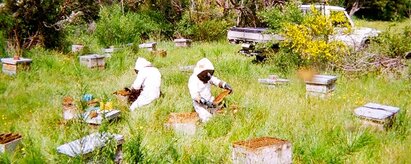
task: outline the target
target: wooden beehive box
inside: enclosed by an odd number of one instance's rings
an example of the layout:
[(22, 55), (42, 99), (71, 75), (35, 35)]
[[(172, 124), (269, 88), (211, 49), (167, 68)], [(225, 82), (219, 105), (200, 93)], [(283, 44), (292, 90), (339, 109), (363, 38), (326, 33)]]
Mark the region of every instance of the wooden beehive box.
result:
[(65, 120), (69, 120), (74, 119), (78, 117), (77, 107), (75, 105), (74, 99), (71, 97), (64, 97), (62, 104), (63, 112), (63, 119)]
[(252, 164), (256, 163), (261, 164), (274, 164), (272, 163), (287, 164), (292, 163), (292, 147), (291, 143), (285, 140), (275, 138), (271, 137), (260, 137), (262, 138), (257, 138), (245, 141), (241, 141), (233, 143), (232, 152), (232, 160), (234, 164)]
[(17, 146), (21, 141), (22, 137), (21, 135), (12, 133), (3, 133), (5, 134), (0, 134), (0, 153), (6, 153), (4, 152), (10, 153), (14, 152), (14, 151)]
[(147, 42), (149, 43), (144, 43), (139, 45), (139, 48), (143, 49), (147, 49), (149, 51), (156, 51), (156, 48), (157, 42)]
[(9, 75), (15, 75), (19, 72), (21, 71), (28, 70), (30, 67), (31, 62), (32, 64), (32, 59), (24, 58), (20, 58), (19, 60), (15, 60), (12, 58), (3, 58), (1, 59), (2, 65), (2, 72)]
[(165, 125), (166, 127), (171, 128), (177, 133), (179, 134), (186, 135), (194, 135), (196, 131), (196, 125), (199, 120), (198, 114), (195, 112), (188, 112), (184, 113), (171, 113), (168, 118), (167, 122)]
[(71, 51), (74, 52), (80, 52), (84, 47), (84, 45), (80, 44), (76, 44), (72, 45), (71, 49), (72, 47)]
[(97, 149), (99, 149), (103, 147), (107, 144), (108, 141), (112, 139), (116, 141), (118, 146), (122, 145), (124, 141), (124, 137), (121, 135), (117, 134), (113, 134), (104, 132), (105, 133), (93, 133), (84, 137), (70, 142), (57, 147), (57, 151), (60, 153), (67, 155), (71, 157), (75, 157), (81, 155), (85, 155), (90, 153)]
[(105, 67), (105, 55), (91, 54), (90, 55), (86, 55), (78, 57), (80, 58), (80, 64), (83, 65), (87, 66), (89, 68), (95, 68), (104, 69)]
[(175, 46), (178, 47), (189, 47), (191, 46), (192, 40), (183, 38), (179, 38), (181, 39), (174, 39)]
[(373, 103), (368, 103), (361, 107), (355, 109), (354, 112), (355, 115), (360, 118), (364, 126), (369, 126), (374, 127), (380, 130), (384, 130), (392, 126), (393, 122), (395, 119), (396, 114), (401, 110), (397, 107), (389, 106)]
[(310, 80), (305, 81), (306, 85), (306, 95), (307, 97), (312, 96), (323, 98), (329, 97), (335, 89), (336, 85), (335, 83), (337, 79), (337, 77), (336, 76), (324, 75), (314, 75), (312, 79)]

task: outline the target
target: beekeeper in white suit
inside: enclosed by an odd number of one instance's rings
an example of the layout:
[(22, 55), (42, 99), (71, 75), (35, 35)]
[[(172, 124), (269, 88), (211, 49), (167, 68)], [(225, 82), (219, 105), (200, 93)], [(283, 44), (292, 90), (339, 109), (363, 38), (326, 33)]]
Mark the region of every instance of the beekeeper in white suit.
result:
[(138, 98), (134, 101), (130, 107), (130, 110), (133, 111), (137, 108), (149, 104), (160, 96), (161, 75), (158, 69), (154, 67), (153, 67), (151, 63), (145, 59), (139, 57), (136, 61), (135, 66), (135, 70), (137, 74), (137, 77), (131, 87), (133, 89), (142, 89), (142, 90)]
[(216, 106), (216, 104), (213, 104), (214, 98), (211, 94), (211, 85), (219, 86), (221, 88), (229, 90), (231, 94), (232, 90), (230, 85), (214, 76), (214, 69), (213, 65), (206, 57), (198, 61), (194, 69), (193, 73), (190, 77), (188, 85), (191, 97), (193, 101), (193, 105), (195, 110), (198, 114), (202, 122), (208, 121), (212, 116), (211, 110), (213, 110)]

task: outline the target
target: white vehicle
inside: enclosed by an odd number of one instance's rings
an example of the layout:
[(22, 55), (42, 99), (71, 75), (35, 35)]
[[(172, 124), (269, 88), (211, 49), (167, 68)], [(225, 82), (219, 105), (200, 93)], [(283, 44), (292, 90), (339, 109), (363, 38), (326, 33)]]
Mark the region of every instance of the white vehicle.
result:
[[(337, 33), (334, 35), (330, 36), (330, 41), (335, 40), (344, 42), (348, 46), (353, 48), (357, 50), (365, 46), (369, 43), (370, 39), (377, 36), (381, 32), (375, 29), (362, 27), (363, 28), (358, 28), (354, 26), (354, 24), (352, 20), (344, 8), (336, 6), (318, 5), (314, 5), (314, 7), (325, 15), (329, 16), (334, 13), (343, 12), (347, 20), (350, 24), (352, 29), (351, 33), (345, 34), (343, 29), (336, 29)], [(228, 30), (227, 37), (230, 42), (235, 43), (263, 43), (269, 41), (273, 39), (280, 41), (284, 39), (284, 38), (277, 34), (273, 34), (263, 33), (268, 29), (264, 28), (243, 28), (233, 27)], [(304, 14), (310, 12), (312, 5), (301, 5), (300, 8)]]

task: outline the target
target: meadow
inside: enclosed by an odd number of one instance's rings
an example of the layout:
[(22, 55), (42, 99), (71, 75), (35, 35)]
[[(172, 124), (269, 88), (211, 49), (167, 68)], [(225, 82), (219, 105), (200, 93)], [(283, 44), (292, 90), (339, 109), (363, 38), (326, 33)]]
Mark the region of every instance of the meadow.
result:
[[(341, 72), (324, 71), (320, 73), (338, 76), (337, 88), (332, 97), (328, 99), (305, 98), (305, 83), (298, 79), (295, 71), (284, 73), (278, 72), (278, 68), (268, 63), (262, 64), (251, 64), (253, 59), (237, 53), (240, 45), (232, 45), (224, 41), (218, 42), (195, 42), (191, 48), (178, 48), (171, 42), (159, 42), (158, 48), (167, 50), (168, 55), (164, 58), (152, 56), (147, 50), (135, 51), (128, 47), (114, 53), (106, 62), (106, 70), (93, 70), (79, 65), (78, 54), (65, 54), (36, 47), (25, 55), (33, 59), (31, 70), (19, 73), (16, 77), (0, 74), (0, 132), (16, 132), (23, 135), (22, 144), (14, 154), (5, 154), (0, 157), (0, 163), (76, 163), (90, 160), (83, 157), (73, 158), (57, 153), (56, 148), (60, 145), (97, 131), (106, 131), (124, 135), (125, 141), (123, 148), (125, 163), (133, 163), (137, 161), (144, 163), (231, 163), (231, 146), (233, 142), (257, 137), (268, 136), (289, 140), (292, 144), (293, 156), (293, 163), (410, 163), (411, 145), (411, 116), (410, 112), (411, 86), (408, 78), (390, 78), (376, 74), (370, 74), (363, 76), (349, 76)], [(164, 127), (168, 114), (174, 112), (194, 112), (187, 86), (190, 73), (179, 71), (179, 66), (193, 65), (204, 56), (214, 63), (216, 76), (228, 82), (233, 88), (235, 92), (226, 98), (227, 112), (217, 115), (210, 122), (198, 124), (198, 131), (192, 137), (179, 135)], [(162, 84), (161, 89), (163, 96), (151, 104), (130, 113), (128, 107), (118, 102), (112, 92), (130, 86), (135, 78), (134, 63), (137, 57), (144, 57), (153, 63), (162, 72)], [(98, 98), (109, 97), (115, 102), (115, 108), (122, 110), (121, 120), (103, 123), (100, 127), (93, 127), (81, 122), (72, 122), (68, 124), (62, 124), (62, 98), (69, 95), (79, 101), (84, 93), (89, 93)], [(400, 107), (401, 110), (392, 128), (386, 131), (379, 131), (362, 127), (360, 121), (353, 113), (354, 109), (369, 102), (373, 102)], [(258, 83), (256, 79), (266, 77), (271, 74), (277, 74), (291, 81), (288, 85), (271, 88)], [(114, 143), (93, 154), (92, 160), (108, 163), (113, 163), (110, 159), (113, 155)], [(230, 106), (238, 106), (238, 113), (233, 113), (229, 111)], [(222, 90), (214, 86), (212, 94), (216, 95)], [(97, 45), (91, 51), (98, 51)]]

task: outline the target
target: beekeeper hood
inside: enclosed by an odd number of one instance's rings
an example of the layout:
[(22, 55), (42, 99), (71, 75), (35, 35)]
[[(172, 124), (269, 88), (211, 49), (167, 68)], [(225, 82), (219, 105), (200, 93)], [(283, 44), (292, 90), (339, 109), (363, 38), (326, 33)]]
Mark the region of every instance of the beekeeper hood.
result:
[(149, 67), (153, 65), (150, 63), (150, 62), (143, 58), (139, 57), (136, 61), (135, 66), (135, 70), (139, 71), (143, 68), (145, 67)]
[[(210, 79), (212, 76), (214, 72), (214, 68), (212, 63), (206, 58), (204, 58), (197, 62), (195, 69), (194, 67), (194, 69), (193, 74), (197, 76), (199, 79), (205, 83), (207, 83)], [(205, 71), (205, 70), (209, 70), (210, 71)]]
[(206, 58), (204, 58), (199, 61), (197, 63), (194, 69), (193, 74), (197, 75), (203, 71), (206, 70), (214, 70), (213, 63), (212, 65), (211, 61)]

